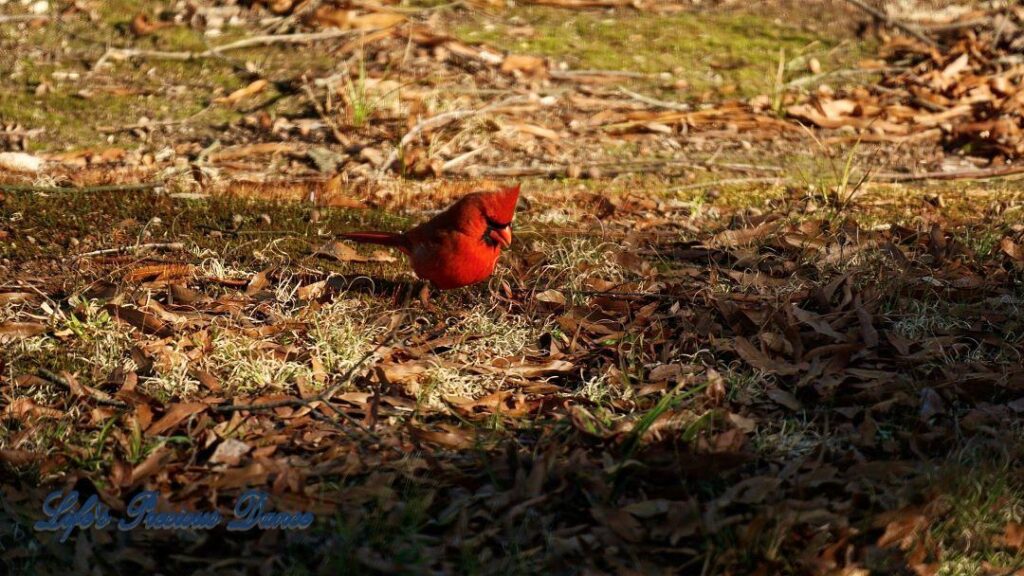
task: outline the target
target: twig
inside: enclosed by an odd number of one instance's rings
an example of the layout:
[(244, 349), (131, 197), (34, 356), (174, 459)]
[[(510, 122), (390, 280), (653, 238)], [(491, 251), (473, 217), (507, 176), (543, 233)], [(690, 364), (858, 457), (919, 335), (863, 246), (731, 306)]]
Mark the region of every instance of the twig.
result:
[[(650, 298), (660, 300), (679, 300), (684, 297), (680, 295), (657, 293), (633, 292), (603, 291), (593, 290), (573, 290), (558, 288), (553, 289), (564, 294), (580, 296), (602, 296), (610, 298), (630, 299), (631, 298)], [(526, 289), (520, 288), (511, 288), (512, 292), (528, 294), (536, 293), (539, 289), (537, 288)]]
[[(670, 169), (705, 169), (716, 168), (744, 172), (782, 172), (781, 168), (773, 166), (761, 166), (746, 164), (724, 163), (696, 163), (685, 161), (660, 160), (622, 163), (595, 163), (582, 167), (581, 175), (587, 174), (586, 168), (595, 168), (604, 176), (612, 176), (631, 173), (644, 172), (657, 168)], [(566, 176), (569, 166), (560, 164), (535, 166), (471, 166), (453, 173), (477, 177), (479, 176), (500, 178), (504, 177), (509, 178), (529, 176), (536, 176), (553, 178)]]
[(334, 119), (329, 116), (327, 112), (314, 93), (309, 85), (306, 75), (302, 75), (302, 87), (307, 98), (313, 106), (317, 113), (327, 126), (338, 143), (347, 146), (351, 145), (351, 140), (344, 136)]
[(698, 183), (694, 183), (671, 188), (667, 191), (675, 192), (719, 186), (746, 184), (755, 184), (760, 183), (780, 185), (793, 183), (790, 179), (786, 178), (785, 177), (758, 177), (730, 178)]
[(867, 13), (877, 20), (883, 22), (887, 25), (897, 28), (919, 40), (931, 47), (937, 47), (937, 43), (932, 39), (927, 36), (918, 29), (899, 20), (891, 17), (887, 14), (867, 4), (861, 0), (847, 0), (847, 2)]
[(929, 180), (943, 181), (954, 180), (978, 180), (1008, 176), (1024, 173), (1024, 165), (1014, 165), (982, 170), (968, 170), (949, 172), (929, 172), (913, 174), (876, 173), (871, 177), (872, 181), (896, 183)]
[(170, 126), (186, 124), (196, 119), (212, 109), (212, 104), (185, 118), (174, 120), (153, 120), (145, 122), (118, 126), (100, 126), (96, 129), (102, 133), (114, 133), (134, 130), (139, 129), (146, 129), (165, 126)]
[(148, 183), (144, 183), (117, 185), (107, 185), (79, 187), (43, 186), (0, 184), (0, 191), (13, 192), (63, 193), (64, 192), (80, 192), (84, 193), (105, 192), (124, 192), (150, 190), (162, 187), (164, 184), (160, 182), (152, 182)]
[(892, 72), (900, 72), (910, 69), (906, 67), (883, 67), (885, 68), (867, 69), (849, 69), (835, 70), (798, 78), (784, 84), (784, 88), (796, 88), (811, 84), (823, 79), (833, 77), (843, 77), (864, 75), (871, 74), (882, 74)]
[(686, 112), (692, 110), (689, 105), (675, 102), (671, 102), (655, 99), (632, 91), (622, 86), (618, 86), (617, 89), (622, 93), (640, 102), (648, 104), (657, 107)]
[(225, 52), (253, 47), (277, 44), (293, 44), (327, 40), (353, 35), (359, 33), (373, 32), (378, 30), (329, 30), (322, 32), (255, 36), (227, 44), (211, 48), (201, 52), (179, 52), (137, 49), (131, 48), (110, 48), (97, 64), (109, 58), (125, 59), (130, 58), (146, 58), (184, 61), (215, 57)]
[[(99, 403), (123, 409), (128, 409), (129, 407), (127, 403), (114, 399), (104, 392), (90, 388), (87, 390), (93, 394), (90, 397)], [(62, 377), (45, 368), (41, 367), (37, 369), (37, 375), (41, 378), (54, 384), (56, 384), (70, 391), (73, 391), (72, 385)]]
[(945, 32), (952, 31), (979, 26), (986, 26), (992, 23), (990, 18), (978, 18), (967, 20), (950, 22), (941, 24), (935, 24), (921, 27), (922, 31), (931, 32)]
[(648, 78), (652, 75), (643, 73), (617, 70), (606, 70), (587, 69), (583, 70), (571, 70), (565, 71), (557, 70), (553, 70), (548, 73), (551, 78), (565, 80), (573, 80), (579, 77), (594, 76), (611, 76), (631, 78)]
[(185, 244), (178, 242), (170, 243), (150, 243), (130, 245), (116, 248), (102, 249), (80, 254), (74, 256), (75, 259), (108, 254), (116, 254), (136, 251), (146, 249), (183, 250)]
[(402, 137), (397, 145), (380, 167), (379, 174), (383, 174), (398, 158), (400, 152), (421, 133), (426, 130), (440, 127), (456, 121), (486, 113), (521, 99), (521, 97), (516, 96), (475, 109), (458, 109), (436, 115), (419, 122)]
[(334, 386), (309, 399), (291, 398), (256, 404), (234, 404), (226, 406), (215, 406), (210, 409), (215, 412), (226, 413), (240, 411), (262, 411), (271, 410), (281, 407), (310, 407), (314, 403), (320, 402), (355, 426), (362, 432), (371, 437), (376, 438), (375, 434), (349, 415), (330, 403), (331, 397), (351, 380), (356, 371), (382, 348), (390, 342), (403, 324), (401, 320), (396, 322), (390, 332), (371, 350), (366, 353), (352, 366), (345, 372)]
[(17, 15), (0, 15), (0, 24), (6, 23), (34, 21), (39, 20), (50, 20), (49, 15), (29, 14), (19, 14)]
[(483, 152), (489, 149), (489, 146), (485, 145), (455, 157), (447, 161), (441, 166), (441, 173), (450, 171), (460, 166), (469, 160)]

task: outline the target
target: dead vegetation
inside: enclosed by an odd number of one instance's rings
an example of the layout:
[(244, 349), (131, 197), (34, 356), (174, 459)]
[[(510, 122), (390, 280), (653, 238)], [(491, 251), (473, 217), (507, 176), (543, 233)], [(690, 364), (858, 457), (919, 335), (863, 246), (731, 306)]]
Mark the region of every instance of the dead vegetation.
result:
[[(193, 571), (208, 563), (236, 573), (396, 573), (1009, 574), (1021, 569), (1024, 493), (1020, 480), (1024, 375), (1024, 197), (1013, 177), (1019, 148), (1015, 48), (1020, 10), (988, 5), (887, 15), (873, 40), (766, 21), (762, 12), (643, 2), (530, 2), (516, 10), (491, 2), (287, 2), (99, 3), (79, 0), (2, 21), (0, 41), (15, 54), (0, 110), (6, 154), (0, 157), (0, 464), (3, 468), (0, 558), (12, 573), (53, 573), (68, 564), (108, 572)], [(467, 191), (513, 177), (524, 185), (513, 246), (489, 284), (447, 294), (429, 311), (408, 298), (412, 278), (395, 255), (332, 242), (337, 230), (405, 227)], [(266, 489), (279, 509), (315, 511), (318, 522), (309, 532), (194, 533), (79, 531), (69, 545), (29, 529), (49, 489), (73, 486), (119, 509), (139, 489), (156, 489), (172, 506), (227, 511), (246, 486)], [(706, 60), (687, 42), (676, 53), (664, 27), (696, 26), (714, 49)], [(640, 34), (655, 50), (621, 56)], [(862, 10), (843, 2), (828, 8), (856, 20)]]

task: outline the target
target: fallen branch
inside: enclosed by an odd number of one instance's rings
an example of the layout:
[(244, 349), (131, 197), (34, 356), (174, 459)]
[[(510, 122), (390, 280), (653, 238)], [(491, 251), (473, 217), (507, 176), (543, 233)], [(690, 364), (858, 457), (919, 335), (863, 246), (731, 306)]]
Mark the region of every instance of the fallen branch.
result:
[(351, 146), (351, 140), (343, 134), (333, 118), (330, 117), (324, 107), (314, 93), (308, 82), (307, 78), (304, 74), (302, 77), (302, 87), (305, 95), (321, 119), (329, 128), (337, 143), (347, 146)]
[(873, 69), (868, 68), (860, 69), (862, 68), (835, 70), (798, 78), (786, 83), (783, 88), (796, 88), (805, 86), (826, 78), (839, 77), (845, 77), (906, 71), (908, 67), (885, 67)]
[(586, 70), (569, 70), (565, 71), (559, 70), (550, 70), (549, 75), (552, 79), (567, 80), (573, 80), (580, 77), (600, 76), (619, 77), (644, 79), (650, 77), (650, 74), (636, 72), (616, 70), (601, 70), (590, 69)]
[(872, 181), (892, 183), (908, 182), (930, 180), (940, 181), (959, 180), (980, 180), (1020, 174), (1024, 174), (1024, 165), (1014, 165), (982, 170), (968, 170), (949, 172), (929, 172), (914, 174), (877, 173), (870, 177)]
[(383, 174), (398, 158), (401, 151), (418, 136), (424, 131), (444, 126), (450, 123), (489, 112), (523, 98), (516, 96), (476, 109), (458, 109), (436, 115), (421, 121), (411, 128), (400, 140), (398, 144), (379, 168), (379, 174)]
[(108, 254), (118, 254), (137, 251), (137, 250), (150, 249), (177, 250), (184, 250), (184, 244), (179, 242), (174, 242), (170, 243), (150, 243), (130, 245), (116, 248), (102, 249), (76, 255), (75, 259)]
[[(661, 160), (657, 161), (644, 161), (628, 163), (596, 163), (581, 167), (580, 176), (586, 176), (591, 169), (595, 170), (602, 176), (609, 176), (650, 171), (657, 169), (681, 169), (702, 170), (715, 168), (743, 172), (768, 172), (775, 173), (783, 171), (781, 167), (731, 163), (695, 163), (687, 161)], [(475, 177), (513, 178), (518, 177), (564, 177), (568, 175), (569, 165), (559, 164), (555, 165), (527, 166), (471, 166), (452, 173)]]
[(637, 101), (657, 107), (686, 112), (691, 110), (690, 105), (674, 102), (664, 101), (652, 98), (632, 91), (622, 86), (617, 86), (619, 91)]
[(13, 192), (60, 193), (67, 192), (81, 192), (85, 193), (104, 192), (123, 192), (152, 190), (163, 186), (163, 182), (151, 182), (149, 183), (144, 183), (117, 185), (105, 185), (81, 187), (42, 186), (24, 185), (0, 184), (0, 191)]
[(918, 29), (899, 20), (891, 17), (887, 14), (867, 4), (861, 0), (846, 0), (851, 4), (870, 15), (875, 19), (900, 30), (910, 35), (931, 47), (937, 47), (937, 43), (932, 39), (927, 36)]
[(689, 184), (670, 188), (668, 192), (675, 192), (719, 186), (750, 184), (763, 184), (788, 185), (793, 183), (791, 179), (780, 177), (747, 177), (745, 178), (730, 178)]
[(299, 44), (350, 36), (360, 33), (372, 32), (375, 30), (339, 30), (335, 29), (321, 32), (255, 36), (227, 44), (211, 48), (201, 52), (147, 50), (131, 48), (110, 48), (93, 67), (97, 67), (108, 58), (122, 59), (135, 58), (144, 58), (185, 61), (215, 57), (229, 51), (276, 44)]
[(0, 15), (0, 24), (9, 23), (39, 21), (47, 21), (51, 19), (48, 15), (30, 14), (19, 14), (17, 15)]
[[(79, 392), (88, 393), (97, 403), (112, 406), (121, 409), (128, 409), (129, 405), (122, 401), (113, 398), (105, 392), (94, 388), (79, 386)], [(37, 371), (37, 376), (51, 383), (56, 384), (71, 392), (75, 393), (75, 387), (70, 384), (67, 380), (45, 368), (39, 368)]]

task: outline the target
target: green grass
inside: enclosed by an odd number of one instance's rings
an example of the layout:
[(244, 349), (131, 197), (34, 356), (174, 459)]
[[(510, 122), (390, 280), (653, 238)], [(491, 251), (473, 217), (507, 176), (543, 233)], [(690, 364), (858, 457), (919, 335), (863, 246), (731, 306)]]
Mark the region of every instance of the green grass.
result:
[[(535, 30), (532, 35), (517, 37), (510, 32), (509, 14), (503, 14), (502, 23), (475, 18), (454, 27), (458, 36), (469, 41), (483, 42), (512, 52), (544, 55), (568, 62), (575, 69), (627, 70), (651, 74), (667, 73), (688, 83), (692, 95), (712, 88), (744, 97), (771, 93), (782, 49), (787, 61), (796, 66), (811, 56), (817, 57), (827, 71), (851, 60), (857, 50), (829, 52), (838, 42), (760, 16), (740, 13), (687, 13), (653, 16), (628, 10), (617, 12), (569, 11), (553, 8), (531, 7), (514, 10), (518, 27), (529, 26)], [(791, 70), (790, 75), (806, 75), (806, 70)]]

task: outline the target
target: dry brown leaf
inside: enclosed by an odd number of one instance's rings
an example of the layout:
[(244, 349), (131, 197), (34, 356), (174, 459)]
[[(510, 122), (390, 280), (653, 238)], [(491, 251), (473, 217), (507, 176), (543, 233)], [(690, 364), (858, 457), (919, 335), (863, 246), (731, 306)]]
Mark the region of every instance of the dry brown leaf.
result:
[(20, 322), (9, 321), (0, 323), (0, 341), (8, 339), (27, 338), (41, 334), (46, 332), (47, 328), (44, 324), (33, 322)]
[(733, 247), (750, 244), (763, 239), (774, 233), (782, 227), (782, 221), (764, 222), (756, 227), (736, 230), (729, 230), (721, 232), (715, 235), (710, 243), (712, 246), (729, 247)]
[(395, 257), (381, 250), (374, 251), (374, 253), (368, 256), (362, 254), (345, 242), (337, 241), (329, 241), (314, 252), (314, 255), (329, 258), (341, 262), (354, 262), (358, 263), (375, 262), (392, 262), (397, 261)]
[(252, 449), (251, 445), (233, 438), (227, 438), (219, 444), (210, 458), (209, 462), (213, 464), (225, 464), (229, 466), (237, 466), (243, 456), (249, 453)]
[(526, 364), (514, 365), (503, 369), (507, 374), (518, 376), (525, 378), (533, 378), (558, 374), (570, 373), (575, 369), (575, 365), (571, 362), (563, 360), (553, 360), (545, 364)]
[(538, 293), (534, 296), (537, 301), (558, 306), (564, 306), (566, 303), (566, 298), (560, 291), (553, 289), (549, 289)]
[(802, 370), (797, 366), (782, 361), (778, 361), (771, 359), (744, 337), (737, 337), (735, 340), (735, 349), (738, 355), (745, 361), (753, 367), (764, 371), (781, 375), (793, 375), (798, 373)]
[(10, 402), (6, 407), (4, 411), (5, 416), (21, 419), (27, 416), (57, 418), (62, 418), (65, 414), (63, 411), (39, 405), (29, 397), (19, 397)]
[(244, 87), (237, 90), (226, 96), (213, 99), (216, 104), (224, 104), (234, 106), (245, 100), (257, 95), (266, 90), (269, 85), (268, 81), (264, 79), (259, 79)]
[(145, 432), (147, 436), (153, 436), (160, 435), (172, 429), (186, 419), (207, 409), (208, 405), (201, 402), (191, 402), (187, 403), (175, 403), (171, 405), (161, 418), (152, 424)]
[(803, 409), (802, 405), (796, 397), (791, 392), (777, 388), (771, 388), (766, 391), (769, 398), (770, 398), (775, 402), (795, 412)]
[(465, 430), (449, 426), (447, 430), (443, 431), (437, 431), (424, 429), (413, 427), (409, 429), (414, 438), (422, 442), (436, 444), (444, 447), (462, 450), (471, 448), (476, 444), (471, 434)]
[(551, 129), (537, 125), (526, 123), (516, 122), (506, 123), (506, 126), (519, 132), (543, 138), (554, 141), (560, 140), (560, 135), (555, 131)]
[(26, 450), (16, 449), (0, 449), (0, 463), (5, 463), (15, 467), (27, 466), (36, 462), (41, 459), (43, 455)]
[(1019, 552), (1024, 550), (1024, 524), (1016, 522), (1009, 522), (1004, 529), (1004, 532), (999, 539), (1001, 544), (1006, 547)]
[(501, 65), (501, 70), (506, 73), (519, 72), (529, 75), (542, 75), (546, 73), (547, 69), (546, 61), (542, 58), (534, 56), (524, 55), (507, 55), (504, 59)]
[(165, 337), (170, 336), (173, 332), (172, 326), (155, 315), (144, 310), (113, 304), (108, 304), (105, 308), (110, 315), (115, 319), (123, 321), (147, 334), (151, 334), (161, 337)]

